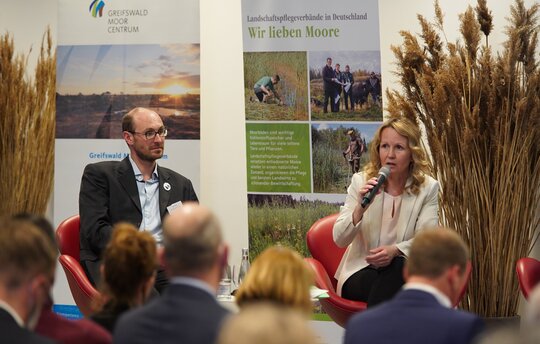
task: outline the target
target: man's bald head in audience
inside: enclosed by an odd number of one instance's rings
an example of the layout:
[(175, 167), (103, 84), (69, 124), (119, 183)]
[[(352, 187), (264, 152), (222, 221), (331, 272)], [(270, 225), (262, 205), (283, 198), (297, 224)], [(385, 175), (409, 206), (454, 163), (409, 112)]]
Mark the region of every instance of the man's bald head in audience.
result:
[(164, 256), (165, 264), (171, 276), (196, 276), (202, 273), (206, 273), (214, 269), (218, 266), (221, 268), (226, 264), (227, 248), (223, 241), (221, 229), (217, 219), (213, 213), (207, 208), (196, 203), (185, 203), (165, 219), (163, 227)]

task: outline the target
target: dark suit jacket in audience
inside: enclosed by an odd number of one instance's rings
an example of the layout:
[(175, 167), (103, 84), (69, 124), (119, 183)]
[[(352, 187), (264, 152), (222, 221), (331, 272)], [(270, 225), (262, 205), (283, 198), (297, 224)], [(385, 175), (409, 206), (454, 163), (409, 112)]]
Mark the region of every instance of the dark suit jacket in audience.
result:
[(192, 344), (215, 343), (222, 322), (229, 312), (216, 301), (215, 297), (206, 291), (196, 287), (184, 284), (172, 283), (160, 297), (154, 299), (148, 304), (126, 313), (118, 321), (113, 335), (114, 343), (123, 344), (137, 344), (142, 343), (154, 344), (173, 343)]
[(380, 343), (421, 344), (463, 344), (470, 343), (483, 330), (483, 321), (473, 314), (447, 308), (441, 305), (433, 295), (420, 290), (409, 289), (401, 291), (391, 300), (378, 306), (353, 316), (346, 326), (345, 344), (362, 343), (376, 344)]
[(5, 310), (0, 308), (0, 343), (19, 344), (46, 344), (57, 343), (45, 338), (40, 336), (24, 328), (20, 327), (14, 318)]

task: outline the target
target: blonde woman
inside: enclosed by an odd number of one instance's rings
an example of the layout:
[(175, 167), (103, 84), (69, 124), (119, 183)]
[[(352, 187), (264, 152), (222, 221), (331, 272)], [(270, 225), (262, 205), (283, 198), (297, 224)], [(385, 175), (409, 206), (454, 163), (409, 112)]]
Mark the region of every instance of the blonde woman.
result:
[(262, 301), (271, 302), (293, 308), (310, 315), (312, 309), (312, 305), (310, 295), (310, 287), (313, 285), (314, 279), (312, 272), (299, 254), (295, 251), (289, 248), (280, 246), (273, 246), (263, 251), (254, 261), (245, 279), (236, 294), (236, 301), (241, 309), (246, 305), (260, 302)]
[(112, 333), (114, 329), (119, 316), (129, 309), (139, 306), (146, 302), (153, 288), (156, 275), (157, 260), (156, 243), (151, 234), (145, 231), (140, 231), (133, 225), (126, 223), (115, 224), (111, 239), (104, 250), (103, 263), (101, 270), (101, 298), (98, 312), (90, 318)]
[[(370, 161), (363, 171), (353, 175), (346, 200), (333, 229), (333, 237), (336, 245), (347, 248), (334, 277), (338, 280), (338, 292), (343, 298), (367, 302), (369, 307), (391, 298), (404, 284), (402, 273), (403, 265), (413, 239), (416, 234), (425, 228), (432, 228), (438, 225), (438, 182), (429, 176), (429, 166), (425, 151), (421, 144), (421, 132), (416, 124), (405, 118), (393, 118), (383, 123), (376, 132), (370, 146)], [(362, 207), (361, 203), (365, 195), (377, 185), (378, 172), (382, 166), (388, 166), (390, 173), (379, 192), (366, 207)]]
[(241, 312), (230, 317), (225, 321), (219, 335), (218, 344), (281, 344), (285, 343), (290, 344), (317, 344), (317, 337), (303, 315), (297, 310), (267, 302), (257, 302), (249, 305), (243, 308)]

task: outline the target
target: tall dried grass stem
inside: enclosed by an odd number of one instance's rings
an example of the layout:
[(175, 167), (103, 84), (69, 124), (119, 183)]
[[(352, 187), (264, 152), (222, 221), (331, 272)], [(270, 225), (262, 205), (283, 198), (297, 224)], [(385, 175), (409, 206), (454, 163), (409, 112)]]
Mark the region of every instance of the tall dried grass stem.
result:
[(56, 58), (49, 28), (43, 37), (34, 77), (25, 76), (28, 56), (16, 55), (13, 39), (9, 33), (0, 37), (0, 158), (2, 165), (0, 172), (0, 214), (7, 215), (23, 212), (44, 214), (52, 191), (53, 179), (55, 124)]

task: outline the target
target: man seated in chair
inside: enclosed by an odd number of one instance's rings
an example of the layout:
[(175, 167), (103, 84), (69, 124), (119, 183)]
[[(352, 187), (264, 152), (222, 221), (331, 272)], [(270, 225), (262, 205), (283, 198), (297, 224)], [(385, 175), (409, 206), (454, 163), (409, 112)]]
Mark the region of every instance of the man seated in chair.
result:
[(344, 344), (363, 343), (428, 343), (432, 344), (445, 343), (470, 343), (483, 330), (483, 321), (475, 315), (452, 309), (452, 305), (457, 303), (468, 277), (468, 250), (464, 242), (455, 231), (447, 229), (425, 230), (416, 236), (411, 248), (404, 272), (406, 283), (401, 291), (392, 299), (364, 312), (354, 315), (347, 324)]
[[(144, 108), (135, 108), (125, 115), (122, 120), (123, 137), (129, 148), (130, 155), (121, 161), (107, 161), (87, 165), (83, 173), (79, 197), (80, 229), (80, 255), (81, 263), (92, 284), (97, 285), (100, 277), (99, 268), (101, 255), (111, 236), (112, 226), (119, 222), (132, 223), (141, 230), (150, 231), (158, 245), (162, 245), (162, 232), (161, 223), (166, 214), (181, 206), (184, 201), (198, 201), (190, 180), (172, 170), (159, 166), (156, 161), (163, 156), (165, 139), (167, 131), (160, 116), (154, 111)], [(169, 284), (163, 269), (158, 269), (155, 285), (156, 291), (160, 293)]]

